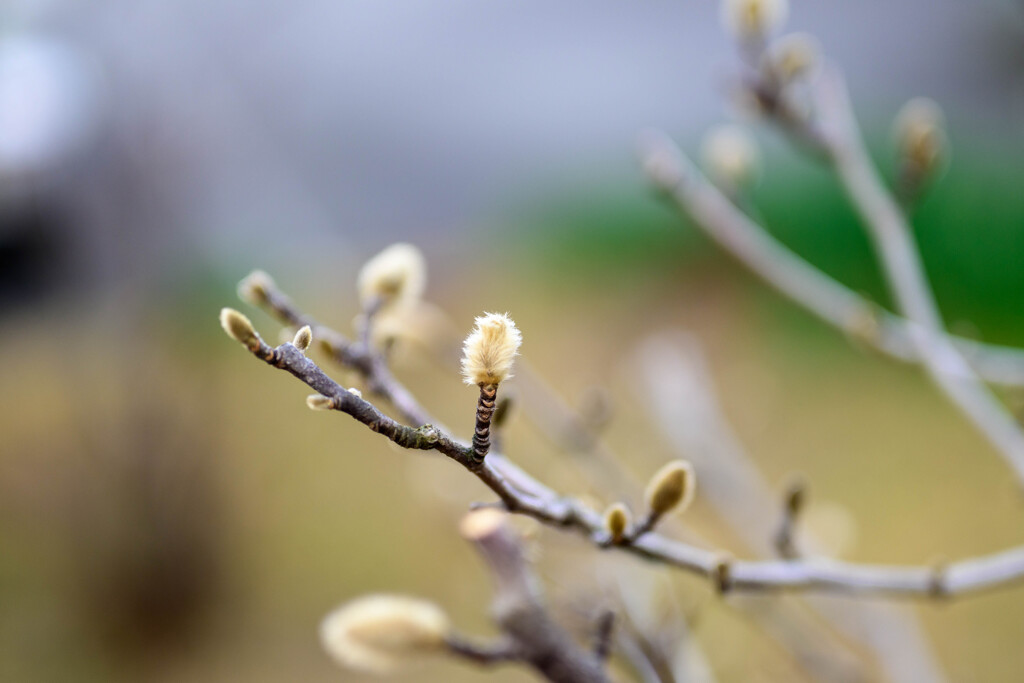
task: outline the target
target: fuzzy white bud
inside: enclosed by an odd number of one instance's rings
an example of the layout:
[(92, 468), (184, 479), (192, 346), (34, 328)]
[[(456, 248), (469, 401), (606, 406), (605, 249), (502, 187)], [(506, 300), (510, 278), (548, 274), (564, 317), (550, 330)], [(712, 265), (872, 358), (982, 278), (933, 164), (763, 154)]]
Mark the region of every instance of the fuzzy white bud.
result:
[(433, 603), (413, 598), (389, 595), (370, 595), (355, 600), (340, 607), (326, 617), (321, 625), (320, 634), (323, 646), (337, 662), (349, 668), (380, 674), (392, 672), (420, 656), (441, 650), (451, 629), (448, 618), (442, 610)]
[(475, 327), (466, 339), (463, 347), (462, 370), (465, 383), (472, 385), (498, 384), (511, 376), (512, 365), (522, 341), (521, 334), (512, 320), (507, 314), (488, 313), (475, 319)]
[(310, 346), (313, 340), (311, 329), (309, 325), (305, 325), (296, 332), (292, 341), (294, 346), (304, 353)]
[(741, 42), (760, 41), (778, 30), (785, 22), (788, 16), (788, 0), (722, 0), (720, 7), (720, 18), (726, 31)]
[(308, 395), (306, 400), (307, 406), (312, 410), (322, 411), (333, 410), (334, 408), (334, 400), (330, 397), (318, 394)]
[(421, 298), (426, 285), (426, 269), (424, 257), (417, 247), (406, 243), (398, 243), (388, 247), (369, 260), (360, 271), (357, 284), (360, 298), (364, 308), (376, 304), (383, 306), (395, 304), (402, 305), (414, 303)]
[(761, 163), (759, 147), (756, 140), (746, 128), (733, 124), (722, 124), (711, 128), (705, 136), (701, 146), (702, 165), (710, 180), (718, 186), (730, 192), (755, 181), (759, 173)]
[(247, 346), (251, 345), (257, 337), (255, 330), (250, 320), (243, 314), (231, 308), (222, 308), (220, 315), (220, 323), (225, 332), (231, 337), (237, 341)]

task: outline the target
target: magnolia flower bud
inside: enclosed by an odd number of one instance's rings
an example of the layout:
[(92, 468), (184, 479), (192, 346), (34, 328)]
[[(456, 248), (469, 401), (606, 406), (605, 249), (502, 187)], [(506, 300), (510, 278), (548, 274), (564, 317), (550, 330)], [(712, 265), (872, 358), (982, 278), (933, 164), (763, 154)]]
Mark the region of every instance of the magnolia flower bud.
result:
[(915, 174), (923, 176), (937, 170), (948, 147), (943, 113), (938, 104), (928, 98), (915, 98), (906, 103), (896, 116), (893, 127), (893, 136), (901, 158), (909, 165)]
[(342, 606), (327, 616), (321, 624), (320, 633), (323, 646), (338, 663), (354, 669), (375, 673), (390, 673), (419, 656), (442, 650), (450, 630), (448, 618), (441, 609), (432, 603), (408, 597), (385, 595), (370, 595), (355, 600)]
[(780, 28), (788, 16), (788, 0), (722, 0), (720, 7), (720, 17), (725, 30), (741, 42), (760, 41)]
[(775, 77), (784, 85), (813, 74), (821, 63), (821, 49), (820, 44), (816, 38), (809, 34), (803, 33), (793, 33), (784, 36), (779, 39), (771, 46), (768, 57), (771, 70)]
[(268, 298), (268, 292), (275, 288), (275, 283), (268, 274), (260, 270), (254, 270), (239, 283), (237, 293), (241, 299), (255, 305), (259, 305), (265, 303)]
[(652, 514), (660, 516), (678, 507), (682, 511), (688, 507), (694, 495), (696, 481), (692, 466), (687, 462), (680, 460), (676, 460), (665, 464), (651, 479), (646, 490), (646, 496), (647, 504)]
[(257, 337), (255, 330), (250, 320), (244, 315), (236, 310), (229, 308), (223, 308), (220, 314), (220, 322), (223, 329), (230, 337), (249, 347)]
[(311, 344), (313, 339), (311, 329), (309, 325), (305, 325), (296, 332), (292, 342), (294, 346), (304, 353), (308, 349)]
[(362, 268), (358, 276), (358, 287), (360, 298), (364, 308), (374, 305), (408, 304), (417, 302), (422, 295), (426, 282), (426, 269), (423, 255), (417, 247), (406, 243), (399, 243), (390, 246), (369, 260)]
[(307, 406), (312, 410), (316, 410), (325, 411), (334, 409), (334, 400), (330, 397), (318, 394), (309, 395), (306, 400)]
[(466, 385), (496, 385), (509, 378), (514, 359), (518, 352), (522, 339), (521, 334), (507, 314), (488, 313), (475, 319), (475, 327), (465, 341), (463, 348), (462, 371)]
[(734, 124), (721, 124), (710, 129), (704, 138), (701, 149), (701, 153), (704, 169), (713, 183), (730, 192), (755, 180), (759, 172), (760, 164), (760, 154), (756, 139), (744, 128)]
[(608, 508), (604, 515), (604, 523), (605, 529), (611, 537), (614, 542), (618, 542), (623, 539), (632, 522), (630, 513), (627, 507), (621, 503), (615, 503)]

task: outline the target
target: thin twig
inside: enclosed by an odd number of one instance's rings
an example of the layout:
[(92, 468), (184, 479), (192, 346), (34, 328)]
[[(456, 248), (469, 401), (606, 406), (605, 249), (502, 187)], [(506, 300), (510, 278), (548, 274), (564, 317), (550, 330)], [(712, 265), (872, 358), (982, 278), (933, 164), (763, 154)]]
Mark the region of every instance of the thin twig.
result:
[[(894, 330), (900, 324), (917, 358), (932, 378), (963, 411), (1024, 480), (1024, 435), (1008, 412), (980, 382), (972, 369), (941, 328), (933, 305), (921, 297), (931, 294), (920, 276), (920, 264), (909, 238), (902, 215), (889, 198), (882, 201), (876, 193), (885, 189), (873, 185), (878, 179), (863, 168), (866, 160), (847, 150), (842, 161), (850, 183), (872, 203), (869, 211), (879, 213), (885, 221), (885, 246), (880, 248), (881, 253), (900, 252), (898, 257), (887, 257), (886, 271), (896, 270), (892, 285), (904, 292), (899, 297), (901, 307), (912, 306), (908, 320), (896, 324), (894, 316), (889, 323)], [(677, 147), (661, 135), (649, 135), (645, 145), (645, 166), (653, 181), (675, 198), (677, 205), (702, 226), (715, 226), (714, 237), (729, 246), (731, 252), (745, 254), (743, 260), (768, 280), (823, 319), (842, 329), (850, 329), (877, 314), (863, 307), (862, 300), (799, 258), (776, 248), (772, 238), (737, 209), (703, 177)], [(872, 343), (887, 351), (880, 333)], [(907, 269), (917, 269), (917, 276), (905, 275)], [(765, 253), (773, 253), (773, 259), (762, 259)], [(839, 301), (839, 309), (829, 308)]]
[(597, 621), (594, 648), (595, 656), (601, 661), (607, 661), (611, 653), (616, 620), (616, 616), (614, 612), (610, 610), (605, 610), (599, 617)]
[(489, 642), (480, 642), (467, 639), (454, 633), (446, 638), (445, 643), (451, 653), (479, 665), (494, 665), (512, 661), (518, 661), (522, 659), (522, 651), (512, 639), (504, 638)]
[(541, 599), (537, 581), (524, 556), (518, 537), (508, 526), (504, 513), (488, 510), (470, 513), (463, 521), (461, 528), (464, 537), (474, 543), (490, 570), (495, 584), (493, 610), (496, 621), (508, 637), (518, 646), (520, 658), (530, 664), (549, 680), (558, 683), (610, 683), (601, 657), (580, 647), (566, 631), (551, 618)]
[[(653, 181), (666, 192), (676, 208), (724, 249), (764, 281), (823, 321), (894, 359), (911, 363), (922, 363), (921, 355), (912, 338), (911, 325), (903, 318), (887, 312), (804, 260), (775, 238), (727, 199), (714, 185), (704, 179), (675, 143), (663, 133), (653, 131), (642, 137), (641, 154), (644, 168)], [(1024, 386), (1024, 349), (987, 344), (970, 339), (952, 336), (951, 340), (974, 370), (986, 381), (1004, 386)]]
[[(634, 353), (630, 368), (639, 401), (652, 417), (652, 423), (665, 432), (667, 446), (680, 456), (689, 457), (698, 473), (702, 499), (712, 506), (749, 550), (764, 557), (772, 555), (772, 516), (766, 513), (777, 505), (775, 490), (769, 485), (722, 411), (713, 377), (698, 341), (688, 334), (666, 334), (648, 338)], [(913, 614), (899, 605), (841, 599), (826, 595), (807, 596), (807, 606), (862, 650), (870, 651), (890, 681), (946, 679)], [(821, 659), (820, 652), (809, 649), (808, 629), (812, 629), (812, 637), (821, 638), (826, 632), (819, 623), (808, 625), (797, 603), (790, 601), (773, 601), (767, 614), (769, 629), (785, 640), (787, 647), (816, 672), (816, 678), (842, 680), (851, 667), (840, 658), (836, 643), (827, 646), (828, 657)], [(801, 548), (812, 555), (822, 543), (806, 528), (800, 533)], [(746, 608), (769, 609), (769, 603), (761, 601)]]
[[(1014, 583), (1024, 578), (1024, 546), (947, 565), (939, 576), (934, 568), (860, 564), (820, 558), (810, 558), (791, 561), (744, 561), (731, 559), (726, 553), (701, 548), (651, 532), (630, 543), (613, 546), (624, 551), (705, 577), (719, 590), (815, 591), (910, 597), (958, 596)], [(493, 491), (510, 512), (526, 515), (551, 526), (572, 530), (598, 542), (604, 535), (602, 515), (573, 499), (559, 496), (536, 496), (510, 483), (488, 459), (479, 464), (472, 456), (472, 446), (455, 440), (438, 427), (427, 424), (417, 428), (404, 426), (380, 412), (375, 406), (336, 383), (290, 342), (272, 348), (257, 336), (248, 348), (256, 357), (273, 366), (286, 371), (331, 400), (331, 408), (346, 413), (404, 448), (436, 450), (462, 465)], [(550, 491), (547, 487), (518, 469), (529, 491)]]
[(826, 67), (816, 88), (819, 115), (828, 125), (830, 159), (851, 201), (867, 228), (898, 308), (910, 323), (910, 337), (933, 381), (974, 424), (1015, 470), (1019, 479), (1024, 480), (1024, 432), (1006, 408), (979, 379), (945, 333), (942, 319), (905, 214), (884, 185), (866, 151), (843, 78), (836, 67)]

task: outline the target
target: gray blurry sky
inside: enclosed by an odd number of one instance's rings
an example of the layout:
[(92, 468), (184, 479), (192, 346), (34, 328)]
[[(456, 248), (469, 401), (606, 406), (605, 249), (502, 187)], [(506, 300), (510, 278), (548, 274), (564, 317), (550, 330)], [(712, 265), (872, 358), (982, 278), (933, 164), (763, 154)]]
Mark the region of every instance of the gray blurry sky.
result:
[[(717, 24), (718, 3), (712, 0), (584, 0), (316, 1), (272, 3), (249, 0), (14, 0), (0, 16), (6, 18), (7, 36), (54, 37), (87, 57), (95, 75), (100, 125), (87, 162), (90, 205), (82, 222), (124, 223), (123, 230), (170, 233), (161, 245), (185, 242), (208, 256), (250, 250), (266, 262), (288, 254), (270, 249), (269, 231), (285, 228), (308, 244), (375, 249), (390, 238), (459, 234), (510, 195), (599, 169), (619, 175), (630, 172), (636, 131), (653, 124), (689, 140), (723, 114), (722, 85), (731, 63), (731, 48)], [(788, 27), (817, 34), (832, 57), (845, 66), (860, 109), (877, 119), (891, 115), (901, 101), (922, 93), (943, 102), (955, 125), (1020, 137), (1024, 131), (1024, 10), (1014, 1), (914, 0), (794, 0)], [(142, 206), (127, 214), (116, 207), (96, 216), (95, 204), (123, 202), (126, 191)]]

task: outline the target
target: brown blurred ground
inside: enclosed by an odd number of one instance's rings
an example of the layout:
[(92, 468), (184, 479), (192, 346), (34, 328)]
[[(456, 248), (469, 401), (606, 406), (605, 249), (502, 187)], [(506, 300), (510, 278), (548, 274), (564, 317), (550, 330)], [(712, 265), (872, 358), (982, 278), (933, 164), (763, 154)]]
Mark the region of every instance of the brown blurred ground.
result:
[[(467, 503), (487, 496), (470, 478), (438, 458), (400, 452), (343, 416), (312, 413), (303, 405), (304, 386), (255, 362), (219, 332), (213, 307), (166, 319), (154, 310), (133, 321), (92, 317), (70, 310), (43, 309), (8, 320), (0, 335), (6, 354), (0, 414), (0, 678), (13, 681), (104, 680), (205, 681), (362, 680), (333, 666), (319, 648), (315, 630), (322, 615), (340, 601), (369, 591), (391, 591), (426, 596), (444, 605), (465, 630), (487, 632), (488, 578), (454, 528)], [(645, 428), (620, 361), (649, 333), (683, 326), (704, 342), (730, 419), (772, 483), (796, 469), (810, 477), (813, 499), (846, 506), (858, 523), (851, 560), (917, 563), (987, 552), (1023, 540), (1020, 500), (1008, 471), (916, 371), (856, 352), (844, 339), (807, 321), (779, 322), (793, 311), (717, 274), (634, 279), (539, 276), (527, 265), (508, 267), (470, 292), (471, 267), (444, 277), (430, 292), (465, 326), (482, 308), (510, 310), (524, 332), (523, 355), (573, 402), (591, 385), (606, 385), (616, 398), (617, 416), (606, 436), (640, 478), (670, 456), (655, 432)], [(959, 602), (916, 607), (952, 680), (1011, 680), (1024, 661), (1020, 648), (1024, 591), (1013, 588)], [(787, 653), (696, 579), (675, 574), (677, 596), (722, 682), (805, 678)], [(443, 421), (466, 433), (475, 400), (451, 371), (405, 353), (397, 370)], [(607, 559), (558, 532), (544, 531), (541, 566), (553, 599), (578, 599), (578, 578)], [(508, 452), (570, 493), (590, 493), (578, 471), (519, 416), (507, 435)], [(483, 673), (441, 661), (394, 680), (477, 680)], [(353, 301), (321, 296), (302, 303), (339, 327), (351, 318)], [(727, 547), (735, 543), (699, 501), (685, 521)], [(523, 671), (508, 669), (492, 674), (495, 681), (531, 680)], [(251, 317), (270, 340), (277, 330), (261, 313)], [(235, 295), (226, 287), (216, 298), (233, 305)]]

